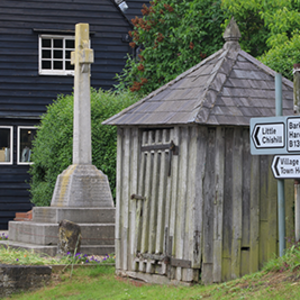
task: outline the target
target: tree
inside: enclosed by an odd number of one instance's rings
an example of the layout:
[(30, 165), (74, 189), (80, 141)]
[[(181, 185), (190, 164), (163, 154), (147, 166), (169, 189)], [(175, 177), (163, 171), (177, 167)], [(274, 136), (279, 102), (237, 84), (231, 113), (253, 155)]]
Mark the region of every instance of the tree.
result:
[(147, 94), (167, 82), (221, 48), (223, 44), (221, 24), (225, 21), (225, 16), (224, 12), (221, 8), (221, 0), (211, 1), (213, 0), (154, 0), (148, 8), (145, 4), (142, 10), (143, 18), (136, 18), (132, 20), (135, 29), (129, 33), (132, 38), (130, 45), (135, 49), (141, 49), (141, 52), (135, 57), (129, 57), (126, 64), (123, 74), (118, 76), (119, 83), (118, 88), (121, 89), (128, 86), (132, 92), (137, 91)]
[(251, 54), (276, 71), (281, 73), (287, 78), (292, 79), (292, 74), (293, 64), (300, 62), (299, 47), (300, 11), (300, 0), (222, 0), (222, 4), (223, 9), (227, 10), (228, 15), (234, 15), (242, 34), (241, 45), (243, 49)]
[[(33, 143), (33, 150), (32, 159), (34, 163), (30, 167), (31, 180), (30, 185), (30, 191), (32, 195), (32, 202), (39, 206), (46, 206), (50, 204), (57, 176), (70, 165), (72, 164), (73, 106), (73, 95), (60, 95), (56, 101), (48, 107), (47, 113), (43, 116), (40, 124), (38, 128), (36, 137)], [(91, 115), (92, 137), (92, 160), (94, 165), (105, 173), (108, 177), (113, 195), (115, 195), (116, 177), (116, 127), (112, 126), (105, 126), (100, 123), (137, 101), (138, 97), (129, 92), (116, 93), (114, 92), (91, 89)]]

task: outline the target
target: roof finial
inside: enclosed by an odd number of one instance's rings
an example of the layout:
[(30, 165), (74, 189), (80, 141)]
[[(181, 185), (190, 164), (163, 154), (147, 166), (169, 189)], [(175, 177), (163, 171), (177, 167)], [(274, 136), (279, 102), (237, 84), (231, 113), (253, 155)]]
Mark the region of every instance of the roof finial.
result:
[(240, 47), (239, 43), (238, 42), (241, 36), (240, 32), (235, 20), (234, 21), (234, 17), (232, 17), (229, 23), (224, 32), (223, 37), (224, 38), (226, 42), (223, 47), (223, 49), (230, 49), (232, 50), (239, 51)]
[(239, 29), (235, 20), (234, 21), (234, 17), (232, 17), (228, 25), (225, 30), (224, 35), (223, 33), (223, 37), (227, 43), (229, 41), (234, 41), (238, 42), (241, 36)]

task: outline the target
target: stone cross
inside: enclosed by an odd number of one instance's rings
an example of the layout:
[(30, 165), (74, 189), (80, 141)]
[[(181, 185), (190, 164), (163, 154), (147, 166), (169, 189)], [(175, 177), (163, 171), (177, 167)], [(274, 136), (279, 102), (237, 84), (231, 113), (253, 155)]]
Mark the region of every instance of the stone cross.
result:
[(89, 24), (77, 24), (75, 30), (75, 51), (71, 53), (71, 63), (75, 65), (74, 90), (74, 110), (73, 133), (73, 164), (71, 165), (59, 175), (58, 175), (51, 203), (51, 207), (63, 207), (67, 208), (76, 207), (113, 207), (114, 205), (107, 176), (101, 171), (96, 168), (92, 163), (91, 138), (91, 115), (90, 92), (90, 64), (93, 63), (93, 50), (89, 48)]
[(90, 64), (94, 62), (93, 50), (89, 48), (89, 24), (78, 23), (75, 28), (75, 51), (71, 53), (71, 64), (74, 64), (75, 69), (74, 84), (74, 109), (73, 132), (73, 164), (92, 164), (91, 143), (91, 119), (90, 96)]

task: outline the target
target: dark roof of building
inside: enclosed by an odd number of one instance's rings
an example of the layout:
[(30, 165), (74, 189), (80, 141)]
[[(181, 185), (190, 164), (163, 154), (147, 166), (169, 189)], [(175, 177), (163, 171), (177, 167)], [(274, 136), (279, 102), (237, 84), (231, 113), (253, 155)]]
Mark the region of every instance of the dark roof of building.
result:
[[(224, 34), (225, 43), (222, 49), (180, 75), (175, 79), (153, 92), (143, 99), (104, 122), (104, 124), (117, 125), (156, 125), (193, 124), (222, 125), (234, 125), (249, 126), (250, 118), (275, 116), (275, 72), (245, 52), (241, 50), (238, 41), (240, 35), (236, 22), (232, 19)], [(293, 83), (284, 77), (282, 81), (283, 103), (283, 115), (293, 114)]]

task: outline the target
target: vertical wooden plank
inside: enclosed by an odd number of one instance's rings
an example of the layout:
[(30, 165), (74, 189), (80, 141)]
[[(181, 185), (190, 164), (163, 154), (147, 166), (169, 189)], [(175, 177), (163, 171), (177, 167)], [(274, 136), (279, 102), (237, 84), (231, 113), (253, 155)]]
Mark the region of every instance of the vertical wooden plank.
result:
[(251, 158), (250, 181), (250, 249), (249, 268), (249, 272), (252, 273), (258, 271), (259, 265), (259, 235), (260, 225), (259, 214), (260, 192), (260, 157), (257, 155), (253, 155)]
[[(161, 162), (160, 175), (160, 179), (158, 183), (158, 195), (157, 199), (158, 203), (157, 212), (157, 228), (156, 232), (155, 251), (156, 254), (162, 254), (163, 252), (164, 238), (165, 226), (164, 222), (165, 218), (165, 209), (167, 182), (166, 183), (167, 178), (167, 174), (168, 166), (167, 162), (166, 157), (167, 156), (166, 151), (162, 151), (161, 154)], [(162, 144), (167, 144), (166, 137), (166, 130), (162, 130)]]
[[(171, 207), (172, 187), (172, 170), (170, 175), (169, 177), (167, 173), (166, 176), (166, 183), (165, 190), (166, 188), (165, 201), (165, 211), (164, 224), (165, 230), (167, 227), (168, 237), (169, 235), (170, 221), (171, 211), (170, 213)], [(169, 129), (171, 130), (164, 130), (165, 142), (165, 143), (169, 143), (172, 139), (175, 143), (174, 134), (174, 129)], [(169, 161), (170, 151), (169, 151), (165, 153), (165, 165), (168, 166)], [(164, 245), (163, 253), (167, 253), (166, 244), (165, 242)], [(166, 236), (164, 236), (164, 241), (166, 238)], [(174, 159), (172, 163), (173, 165), (174, 163)]]
[[(140, 157), (140, 153), (138, 128), (131, 128), (130, 132), (131, 140), (131, 145), (130, 168), (130, 184), (129, 197), (133, 194), (137, 193), (138, 187), (138, 182), (140, 166), (139, 165)], [(135, 265), (134, 261), (136, 252), (135, 250), (136, 238), (136, 208), (137, 204), (136, 204), (135, 200), (129, 200), (129, 208), (130, 212), (129, 227), (128, 229), (129, 233), (128, 237), (129, 243), (129, 247), (130, 247), (128, 255), (128, 267), (127, 265), (128, 270), (135, 270), (134, 265)]]
[[(182, 154), (181, 153), (181, 146), (180, 131), (178, 126), (175, 126), (174, 129), (173, 142), (177, 145), (179, 146), (179, 155), (177, 156), (172, 156), (171, 172), (172, 184), (171, 196), (170, 211), (170, 222), (169, 233), (171, 238), (173, 238), (174, 236), (172, 247), (172, 255), (176, 254), (175, 253), (175, 247), (176, 243), (175, 238), (175, 231), (177, 224), (177, 217), (176, 212), (177, 208), (178, 190), (178, 186), (179, 158)], [(174, 275), (175, 268), (171, 266), (171, 273), (170, 278), (173, 279)]]
[(231, 259), (232, 263), (231, 276), (232, 279), (240, 277), (241, 250), (242, 228), (242, 198), (243, 166), (243, 158), (242, 154), (243, 146), (243, 133), (242, 128), (237, 127), (234, 131), (233, 159), (233, 189), (232, 193), (233, 205), (233, 234)]
[(225, 165), (224, 198), (224, 206), (223, 213), (224, 211), (223, 224), (223, 232), (222, 249), (223, 247), (222, 256), (222, 281), (227, 281), (231, 279), (231, 275), (232, 271), (231, 268), (232, 260), (232, 248), (233, 226), (232, 222), (233, 218), (233, 187), (232, 183), (233, 179), (233, 152), (234, 128), (226, 128), (225, 131)]
[(215, 143), (216, 147), (215, 160), (215, 180), (216, 188), (215, 186), (214, 211), (214, 225), (213, 236), (214, 240), (213, 251), (213, 269), (212, 274), (213, 278), (213, 282), (221, 282), (222, 278), (221, 274), (222, 270), (222, 247), (223, 225), (223, 213), (224, 191), (224, 164), (225, 142), (225, 129), (222, 127), (217, 127), (216, 132), (216, 138)]
[[(180, 152), (179, 171), (178, 192), (176, 216), (176, 224), (174, 244), (175, 244), (175, 258), (179, 259), (183, 259), (184, 237), (185, 233), (186, 199), (187, 184), (188, 168), (188, 148), (189, 134), (188, 127), (181, 127), (181, 135)], [(177, 266), (176, 273), (176, 280), (182, 280), (182, 268)]]
[(269, 166), (268, 157), (266, 156), (260, 156), (260, 201), (259, 205), (260, 215), (260, 230), (259, 234), (260, 242), (259, 265), (260, 270), (263, 266), (264, 262), (267, 261), (269, 256), (268, 251), (268, 184), (269, 184), (268, 180), (269, 170), (268, 171)]
[[(185, 202), (186, 200), (186, 217), (184, 239), (183, 259), (186, 260), (192, 261), (193, 255), (193, 246), (194, 240), (193, 223), (195, 222), (194, 218), (193, 209), (195, 200), (196, 178), (196, 171), (198, 167), (196, 163), (197, 161), (198, 147), (198, 126), (194, 126), (189, 128), (189, 135), (188, 158), (189, 156), (188, 165), (188, 175), (186, 179), (187, 181), (187, 192)], [(198, 270), (184, 268), (182, 271), (182, 280), (188, 282), (195, 281), (199, 280)], [(195, 279), (196, 273), (198, 275)]]
[[(275, 180), (273, 175), (272, 173), (271, 166), (273, 158), (272, 156), (268, 156), (268, 192), (267, 190), (268, 196), (267, 202), (268, 208), (268, 235), (267, 256), (266, 254), (267, 261), (273, 258), (275, 256), (273, 255), (277, 253), (277, 238), (278, 240), (277, 231), (277, 222), (278, 218), (277, 217), (278, 213), (277, 208), (277, 180)], [(262, 262), (265, 263), (266, 261)]]
[(215, 155), (216, 143), (215, 145), (216, 137), (216, 128), (208, 128), (208, 142), (207, 155), (205, 165), (204, 189), (203, 220), (202, 218), (203, 226), (203, 252), (202, 275), (203, 281), (206, 283), (213, 283), (213, 249), (214, 227), (214, 218), (215, 184)]
[[(141, 253), (144, 253), (148, 251), (149, 231), (149, 221), (150, 205), (152, 197), (151, 196), (152, 171), (153, 165), (153, 155), (150, 151), (147, 154), (147, 163), (145, 181), (145, 194), (146, 200), (144, 200), (143, 214), (142, 231)], [(151, 137), (151, 131), (148, 131), (148, 139), (152, 138)], [(149, 144), (149, 139), (148, 142)]]
[[(141, 252), (141, 248), (142, 228), (143, 203), (143, 200), (136, 200), (137, 201), (136, 218), (136, 241), (135, 252), (136, 254)], [(138, 186), (138, 195), (140, 195), (145, 196), (144, 192), (145, 180), (146, 168), (147, 156), (144, 152), (142, 153), (141, 154), (141, 159), (139, 167), (140, 167), (139, 179), (137, 180), (139, 181)], [(145, 145), (146, 141), (146, 137), (147, 133), (144, 131), (142, 134), (142, 145)]]
[(192, 268), (197, 269), (201, 269), (202, 253), (203, 244), (202, 237), (202, 228), (203, 212), (204, 194), (204, 190), (203, 183), (205, 176), (205, 165), (207, 154), (207, 149), (208, 131), (206, 126), (198, 126), (198, 134), (197, 147), (198, 151), (195, 163), (197, 167), (196, 170), (196, 174), (195, 183), (196, 181), (195, 190), (195, 197), (192, 201), (193, 209), (193, 245), (191, 250), (193, 251), (192, 262)]
[(122, 195), (121, 191), (122, 189), (122, 169), (123, 147), (123, 129), (119, 127), (118, 126), (117, 135), (117, 158), (116, 191), (116, 215), (115, 236), (115, 240), (116, 262), (116, 270), (120, 270), (122, 265), (122, 250), (120, 242), (121, 240), (121, 233), (120, 235), (122, 225), (121, 220), (120, 213), (121, 215)]
[[(152, 177), (151, 196), (150, 212), (149, 237), (149, 244), (148, 253), (154, 254), (155, 252), (156, 231), (157, 223), (157, 217), (158, 195), (158, 187), (160, 178), (161, 153), (157, 151), (153, 152), (154, 157), (154, 161)], [(155, 144), (156, 146), (159, 142), (160, 137), (159, 134), (159, 130), (155, 130)]]
[(249, 175), (249, 170), (251, 170), (251, 159), (249, 137), (249, 129), (243, 129), (243, 139), (242, 146), (243, 144), (242, 159), (242, 167), (241, 165), (242, 171), (242, 224), (241, 255), (241, 259), (240, 270), (241, 276), (249, 273), (249, 268), (250, 246), (250, 211), (251, 213), (250, 204), (250, 181), (251, 177)]
[(123, 182), (122, 189), (122, 205), (121, 214), (122, 228), (121, 235), (122, 243), (121, 241), (122, 249), (122, 255), (123, 259), (122, 264), (122, 269), (127, 271), (127, 266), (128, 262), (127, 261), (129, 249), (128, 236), (129, 203), (130, 195), (129, 197), (130, 174), (130, 159), (131, 153), (130, 142), (130, 128), (124, 128), (124, 135), (123, 162), (122, 167), (123, 171), (122, 173), (123, 179), (122, 177)]
[(285, 200), (286, 224), (286, 233), (287, 241), (286, 246), (289, 247), (293, 244), (295, 237), (295, 231), (294, 210), (294, 203), (295, 199), (294, 190), (294, 180), (285, 180), (285, 196), (286, 202)]

